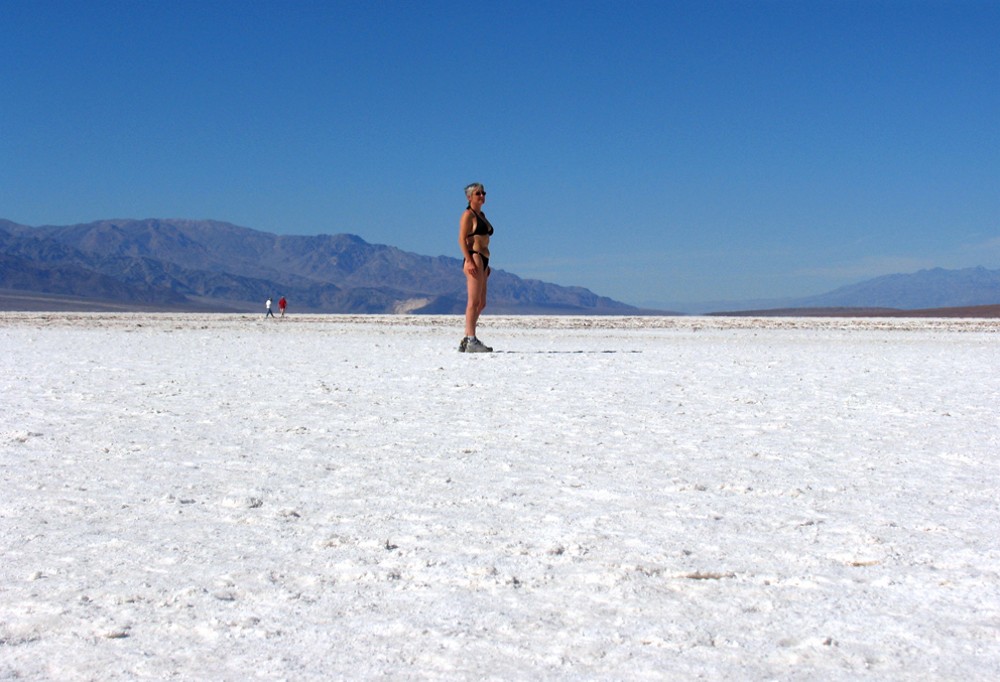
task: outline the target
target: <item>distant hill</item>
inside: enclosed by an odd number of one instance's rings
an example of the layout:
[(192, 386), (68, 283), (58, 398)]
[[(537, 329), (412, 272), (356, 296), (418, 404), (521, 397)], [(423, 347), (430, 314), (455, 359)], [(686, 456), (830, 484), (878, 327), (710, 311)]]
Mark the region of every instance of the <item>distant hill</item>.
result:
[(986, 313), (1000, 305), (1000, 270), (991, 270), (981, 267), (954, 270), (938, 268), (923, 270), (910, 274), (893, 274), (842, 287), (826, 293), (808, 297), (765, 300), (718, 302), (698, 306), (698, 312), (719, 315), (783, 315), (862, 316), (906, 314), (910, 316), (941, 316), (946, 313), (962, 316)]
[[(0, 219), (0, 298), (5, 290), (14, 307), (85, 310), (90, 300), (96, 309), (131, 308), (135, 309), (260, 311), (267, 296), (287, 296), (292, 311), (338, 313), (463, 313), (465, 308), (465, 281), (459, 258), (419, 256), (390, 246), (369, 244), (355, 235), (282, 236), (216, 221), (152, 220), (104, 220), (80, 225), (29, 227)], [(578, 287), (566, 287), (520, 277), (495, 269), (490, 280), (490, 312), (530, 314), (639, 314), (644, 311)]]
[(874, 308), (889, 308), (912, 310), (952, 307), (964, 307), (1000, 304), (1000, 270), (990, 270), (980, 267), (955, 270), (938, 268), (923, 270), (910, 274), (896, 274), (884, 276), (836, 289), (828, 293), (794, 300), (789, 307), (804, 308), (835, 307)]

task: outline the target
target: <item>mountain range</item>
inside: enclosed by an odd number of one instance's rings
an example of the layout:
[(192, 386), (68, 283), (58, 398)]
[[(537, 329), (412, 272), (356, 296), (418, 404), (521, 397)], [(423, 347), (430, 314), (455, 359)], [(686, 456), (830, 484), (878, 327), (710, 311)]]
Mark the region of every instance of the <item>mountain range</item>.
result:
[(1000, 304), (1000, 270), (990, 270), (982, 267), (954, 270), (940, 268), (926, 269), (910, 274), (892, 274), (842, 287), (825, 294), (795, 300), (796, 307), (831, 307), (840, 306), (863, 307), (886, 307), (908, 310), (928, 308), (965, 307)]
[(940, 268), (926, 269), (914, 273), (886, 275), (838, 288), (827, 293), (806, 297), (708, 304), (702, 307), (708, 314), (732, 314), (779, 315), (796, 314), (858, 316), (907, 314), (911, 316), (959, 316), (992, 317), (1000, 316), (1000, 270), (989, 270), (982, 266), (953, 270)]
[[(371, 244), (351, 234), (304, 236), (277, 235), (216, 221), (146, 219), (142, 220), (104, 220), (80, 225), (31, 227), (0, 219), (0, 303), (5, 309), (50, 310), (150, 310), (261, 311), (266, 297), (286, 296), (291, 311), (326, 313), (422, 313), (461, 314), (465, 307), (465, 282), (459, 258), (416, 255), (391, 246)], [(1000, 314), (1000, 271), (979, 267), (956, 270), (936, 269), (883, 276), (806, 298), (721, 304), (698, 312), (727, 311), (736, 314), (787, 314), (809, 310), (814, 314), (865, 314), (977, 307), (976, 316), (983, 315), (983, 305)], [(666, 311), (640, 309), (578, 287), (559, 286), (494, 269), (490, 281), (489, 312), (515, 314), (672, 314)]]
[[(142, 220), (106, 220), (70, 226), (29, 227), (0, 219), (0, 294), (9, 309), (26, 309), (262, 311), (265, 298), (286, 296), (290, 311), (326, 313), (463, 313), (466, 307), (465, 280), (459, 258), (419, 256), (390, 246), (370, 244), (350, 234), (303, 236), (277, 235), (216, 221), (146, 219)], [(578, 287), (566, 287), (525, 278), (496, 269), (491, 273), (489, 307), (493, 313), (552, 314), (638, 314), (647, 312)]]

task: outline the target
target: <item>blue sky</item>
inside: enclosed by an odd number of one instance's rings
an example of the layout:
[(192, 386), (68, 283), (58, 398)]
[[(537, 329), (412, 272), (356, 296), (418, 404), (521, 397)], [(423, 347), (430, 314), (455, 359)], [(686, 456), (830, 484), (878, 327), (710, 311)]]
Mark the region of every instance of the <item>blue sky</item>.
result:
[(0, 0), (0, 216), (26, 225), (69, 224), (108, 218), (212, 218), (278, 234), (352, 233), (416, 253), (457, 256), (457, 226), (467, 182), (483, 181), (489, 193), (485, 209), (497, 229), (492, 248), (495, 266), (519, 275), (593, 290), (629, 303), (650, 304), (803, 296), (884, 274), (936, 267), (1000, 266), (1000, 1), (724, 2), (508, 2), (496, 3), (155, 0), (101, 1)]

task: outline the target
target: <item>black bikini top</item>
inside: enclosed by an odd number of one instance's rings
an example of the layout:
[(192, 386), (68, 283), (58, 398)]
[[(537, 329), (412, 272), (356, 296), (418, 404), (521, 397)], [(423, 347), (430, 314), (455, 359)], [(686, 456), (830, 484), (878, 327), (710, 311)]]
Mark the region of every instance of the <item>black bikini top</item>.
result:
[(477, 236), (481, 235), (492, 236), (495, 230), (483, 213), (478, 213), (470, 207), (469, 207), (469, 208), (473, 213), (476, 220), (472, 235)]

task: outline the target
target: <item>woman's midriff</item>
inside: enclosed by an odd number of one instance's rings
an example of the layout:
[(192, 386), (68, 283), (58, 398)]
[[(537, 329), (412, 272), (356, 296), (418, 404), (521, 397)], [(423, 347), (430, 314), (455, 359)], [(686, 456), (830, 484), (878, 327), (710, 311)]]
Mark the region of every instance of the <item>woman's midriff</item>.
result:
[(474, 235), (472, 241), (472, 246), (471, 250), (479, 253), (488, 258), (490, 257), (489, 246), (489, 236), (485, 235)]

